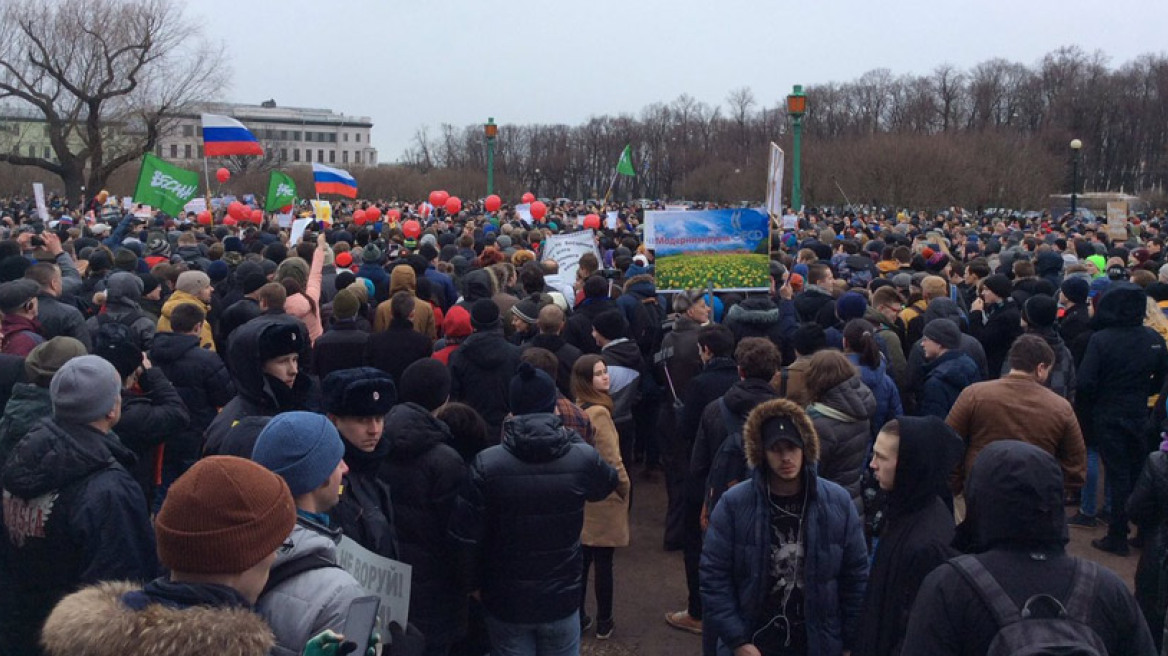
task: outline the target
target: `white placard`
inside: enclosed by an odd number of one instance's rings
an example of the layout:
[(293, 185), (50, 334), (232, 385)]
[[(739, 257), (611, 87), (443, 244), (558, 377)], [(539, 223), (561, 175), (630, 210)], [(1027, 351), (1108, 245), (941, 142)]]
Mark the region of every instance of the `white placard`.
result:
[(766, 209), (772, 218), (783, 214), (782, 197), (782, 189), (785, 163), (783, 150), (773, 141), (770, 145), (770, 156), (766, 194)]
[(291, 225), (291, 230), (289, 242), (290, 247), (294, 247), (299, 243), (305, 232), (308, 225), (312, 222), (312, 218), (303, 218), (294, 220)]
[(404, 630), (408, 622), (410, 593), (412, 580), (412, 566), (380, 556), (366, 549), (345, 535), (337, 546), (337, 563), (354, 578), (371, 595), (378, 596), (381, 600), (376, 627), (385, 636), (389, 635), (387, 631), (390, 622), (396, 623)]
[(594, 230), (587, 230), (581, 232), (551, 235), (545, 238), (542, 255), (542, 259), (550, 259), (556, 261), (559, 266), (559, 275), (562, 280), (575, 281), (580, 257), (586, 253), (595, 253), (599, 259), (599, 253), (595, 244)]
[(515, 205), (514, 209), (519, 218), (526, 226), (531, 227), (534, 221), (530, 211), (530, 203)]
[(45, 200), (44, 187), (42, 183), (33, 183), (33, 187), (36, 207), (39, 215), (42, 221), (48, 221), (50, 217)]
[(616, 230), (618, 225), (619, 217), (619, 211), (607, 211), (605, 219), (605, 223), (606, 227), (610, 230)]
[(197, 214), (207, 209), (206, 197), (195, 197), (188, 202), (184, 207), (184, 213), (193, 213)]
[(293, 215), (292, 211), (287, 213), (277, 213), (273, 215), (279, 227), (283, 228), (287, 228), (291, 227), (293, 220)]

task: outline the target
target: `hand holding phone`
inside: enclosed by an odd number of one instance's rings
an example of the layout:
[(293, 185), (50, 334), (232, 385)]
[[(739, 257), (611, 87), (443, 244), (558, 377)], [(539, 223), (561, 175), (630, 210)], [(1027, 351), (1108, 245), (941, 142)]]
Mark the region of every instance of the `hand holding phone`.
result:
[(365, 656), (369, 646), (380, 604), (380, 598), (376, 596), (367, 596), (353, 599), (350, 605), (343, 629), (343, 635), (346, 642), (355, 645), (346, 653), (353, 653), (359, 656)]

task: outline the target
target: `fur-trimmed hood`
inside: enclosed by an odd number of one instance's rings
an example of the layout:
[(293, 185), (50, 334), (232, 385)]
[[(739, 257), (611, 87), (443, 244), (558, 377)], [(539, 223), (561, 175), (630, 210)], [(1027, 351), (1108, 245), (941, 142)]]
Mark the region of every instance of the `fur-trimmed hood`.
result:
[(651, 297), (656, 295), (656, 288), (654, 276), (649, 274), (638, 274), (627, 279), (623, 286), (624, 293), (635, 293), (646, 298)]
[(258, 614), (247, 608), (199, 606), (176, 608), (154, 602), (139, 612), (124, 604), (121, 598), (139, 587), (127, 582), (106, 582), (85, 588), (64, 598), (54, 609), (45, 624), (42, 635), (42, 645), (49, 656), (123, 656), (130, 653), (145, 656), (201, 656), (207, 654), (222, 656), (266, 656), (276, 643), (269, 627)]
[(789, 416), (804, 440), (804, 458), (805, 468), (813, 466), (818, 462), (820, 447), (818, 435), (811, 420), (804, 410), (795, 402), (781, 398), (764, 402), (754, 408), (747, 418), (743, 428), (743, 445), (748, 465), (754, 468), (765, 466), (765, 459), (762, 432), (763, 425), (772, 418), (779, 416)]

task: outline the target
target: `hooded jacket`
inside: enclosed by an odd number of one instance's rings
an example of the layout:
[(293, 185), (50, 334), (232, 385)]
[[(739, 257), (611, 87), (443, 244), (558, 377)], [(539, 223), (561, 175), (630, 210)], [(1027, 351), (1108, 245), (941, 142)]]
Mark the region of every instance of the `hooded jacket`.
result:
[[(1023, 334), (1032, 334), (1043, 338), (1051, 348), (1055, 355), (1055, 361), (1045, 385), (1054, 392), (1073, 404), (1076, 390), (1076, 373), (1073, 355), (1058, 332), (1052, 326), (1045, 329), (1029, 329)], [(1003, 363), (1002, 377), (1011, 371), (1008, 359)]]
[(576, 347), (584, 354), (600, 354), (600, 348), (592, 337), (593, 319), (601, 313), (615, 308), (615, 302), (606, 297), (586, 298), (577, 304), (573, 313), (566, 322), (562, 335), (566, 341)]
[(753, 471), (750, 478), (729, 489), (713, 512), (703, 546), (700, 565), (700, 581), (703, 609), (703, 630), (714, 633), (719, 656), (729, 656), (735, 648), (750, 641), (752, 634), (770, 619), (761, 615), (766, 603), (771, 540), (768, 472), (762, 440), (762, 426), (771, 418), (782, 414), (791, 417), (804, 441), (803, 485), (807, 496), (803, 525), (803, 591), (809, 656), (833, 656), (855, 648), (856, 632), (868, 574), (868, 557), (860, 519), (848, 491), (816, 474), (820, 443), (813, 425), (795, 403), (784, 399), (775, 399), (754, 410), (743, 428), (746, 459)]
[(400, 560), (412, 566), (413, 576), (411, 588), (410, 619), (426, 635), (439, 635), (459, 624), (459, 609), (465, 602), (455, 571), (450, 565), (454, 560), (454, 545), (447, 531), (458, 493), (466, 479), (467, 467), (459, 454), (449, 444), (452, 439), (448, 427), (416, 403), (403, 403), (394, 406), (386, 417), (383, 441), (386, 447), (375, 474), (389, 487), (392, 495), (394, 516)]
[[(135, 345), (143, 351), (150, 349), (156, 330), (155, 322), (141, 309), (142, 282), (136, 275), (124, 272), (115, 272), (109, 276), (106, 289), (106, 303), (103, 314), (106, 321), (116, 321), (127, 325), (135, 339)], [(91, 344), (100, 329), (101, 315), (88, 318), (86, 326), (90, 334)], [(166, 330), (170, 330), (168, 321)]]
[(34, 654), (38, 631), (56, 602), (78, 587), (104, 580), (150, 581), (158, 573), (154, 536), (144, 497), (126, 468), (135, 458), (112, 433), (103, 434), (88, 425), (64, 424), (46, 420), (38, 424), (15, 448), (0, 474), (4, 530), (0, 538), (0, 632), (0, 641), (15, 654)]
[[(1072, 589), (1078, 560), (1064, 553), (1068, 537), (1063, 502), (1063, 473), (1054, 458), (1033, 445), (1007, 439), (988, 446), (976, 462), (966, 488), (967, 512), (965, 521), (958, 528), (954, 546), (974, 555), (1019, 608), (1035, 594), (1049, 594), (1065, 604)], [(929, 574), (921, 585), (909, 619), (901, 656), (983, 656), (998, 631), (998, 624), (978, 593), (952, 565), (942, 565)], [(1155, 654), (1155, 649), (1139, 608), (1126, 586), (1109, 568), (1097, 567), (1088, 625), (1098, 634), (1110, 654)]]
[(851, 494), (858, 510), (862, 508), (861, 491), (863, 475), (866, 469), (868, 449), (871, 442), (871, 420), (876, 413), (877, 405), (875, 397), (859, 376), (853, 376), (825, 392), (822, 397), (808, 406), (808, 414), (812, 418), (820, 443), (819, 476), (840, 484)]
[(611, 380), (610, 393), (613, 403), (612, 418), (619, 430), (636, 430), (630, 427), (634, 420), (633, 411), (641, 398), (641, 378), (644, 365), (640, 350), (635, 342), (622, 338), (606, 344), (601, 350), (601, 356), (608, 370)]
[(292, 323), (298, 327), (301, 342), (306, 350), (308, 342), (307, 331), (302, 323), (292, 317), (272, 315), (254, 319), (238, 329), (230, 341), (227, 360), (237, 392), (236, 396), (224, 406), (208, 427), (205, 436), (204, 455), (232, 455), (250, 459), (256, 438), (270, 417), (285, 411), (315, 409), (319, 402), (319, 389), (304, 368), (300, 368), (291, 389), (264, 373), (258, 344), (262, 334), (276, 325)]
[[(624, 284), (624, 293), (615, 301), (616, 307), (620, 309), (629, 326), (629, 333), (636, 343), (645, 359), (651, 357), (661, 338), (662, 327), (659, 318), (664, 318), (664, 310), (658, 305), (656, 285), (652, 275), (641, 274), (630, 277)], [(652, 305), (652, 313), (646, 305)]]
[(918, 589), (925, 576), (945, 560), (955, 532), (953, 515), (941, 497), (948, 495), (948, 475), (961, 456), (963, 445), (961, 439), (937, 417), (898, 417), (900, 434), (893, 490), (888, 493), (884, 508), (884, 524), (874, 555), (862, 612), (856, 650), (857, 656), (896, 656), (904, 637), (910, 611)]
[[(210, 312), (210, 306), (195, 296), (180, 290), (175, 290), (164, 304), (162, 308), (162, 316), (158, 319), (157, 332), (171, 332), (170, 315), (174, 308), (182, 304), (195, 304), (206, 312)], [(215, 347), (210, 321), (204, 321), (200, 335), (200, 345), (204, 348), (214, 351)]]
[(540, 413), (515, 417), (505, 423), (502, 443), (480, 451), (471, 468), (469, 483), (462, 488), (451, 523), (451, 534), (460, 546), (464, 580), (469, 590), (481, 590), (482, 605), (494, 617), (509, 623), (544, 623), (567, 618), (580, 608), (582, 556), (579, 541), (584, 519), (584, 503), (604, 500), (618, 485), (618, 473), (574, 433), (564, 429), (558, 416)]
[[(432, 342), (437, 338), (437, 329), (433, 309), (429, 303), (417, 298), (416, 293), (416, 275), (413, 269), (407, 265), (399, 265), (393, 268), (390, 280), (390, 297), (400, 291), (405, 291), (414, 296), (416, 300), (413, 317), (413, 326), (416, 331), (425, 336)], [(388, 330), (392, 321), (392, 313), (389, 299), (377, 305), (374, 324), (374, 332), (379, 333)]]
[(887, 422), (900, 415), (904, 414), (899, 391), (889, 374), (886, 362), (883, 358), (876, 368), (866, 366), (860, 363), (858, 354), (850, 353), (846, 355), (859, 372), (862, 382), (872, 393), (876, 401), (876, 410), (870, 421), (871, 434), (874, 439), (880, 428)]
[(1143, 325), (1146, 308), (1146, 298), (1142, 289), (1131, 283), (1113, 283), (1100, 300), (1094, 321), (1095, 332), (1091, 336), (1077, 374), (1077, 397), (1081, 403), (1094, 410), (1096, 426), (1117, 417), (1129, 417), (1139, 409), (1146, 410), (1147, 397), (1158, 392), (1168, 366), (1168, 351), (1162, 338), (1154, 330)]
[(11, 394), (0, 419), (0, 470), (6, 461), (8, 456), (18, 443), (27, 436), (34, 426), (43, 419), (52, 415), (52, 402), (49, 389), (30, 383), (19, 382), (13, 385)]
[[(276, 644), (271, 629), (239, 596), (228, 602), (229, 590), (216, 586), (165, 584), (167, 590), (180, 590), (184, 595), (148, 594), (157, 582), (149, 584), (145, 591), (126, 582), (104, 582), (85, 588), (66, 597), (54, 609), (45, 625), (42, 642), (48, 656), (124, 656), (131, 653), (143, 656), (203, 656), (207, 654), (220, 654), (224, 656), (267, 656)], [(140, 609), (127, 605), (127, 599), (142, 595), (148, 603)], [(212, 588), (212, 595), (204, 593), (207, 588)]]
[(705, 487), (703, 497), (707, 512), (712, 512), (722, 495), (733, 485), (747, 478), (747, 467), (741, 429), (751, 411), (763, 402), (776, 398), (777, 394), (767, 381), (747, 378), (734, 383), (722, 397), (709, 403), (703, 412), (691, 455), (690, 477), (700, 477)]
[(506, 341), (500, 328), (473, 333), (450, 355), (451, 400), (465, 403), (476, 409), (488, 425), (488, 438), (493, 442), (498, 439), (503, 421), (510, 410), (509, 394), (509, 384), (519, 361), (520, 348)]
[(925, 364), (925, 378), (921, 387), (917, 411), (918, 415), (928, 415), (945, 418), (964, 389), (981, 380), (977, 370), (977, 366), (969, 356), (958, 350), (951, 350), (940, 355), (933, 360)]
[[(347, 571), (337, 567), (319, 567), (293, 576), (265, 591), (257, 601), (256, 610), (270, 625), (278, 643), (271, 653), (279, 656), (299, 656), (310, 638), (327, 629), (341, 634), (351, 601), (368, 593)], [(298, 514), (297, 523), (288, 539), (291, 549), (281, 547), (272, 566), (273, 571), (299, 560), (314, 559), (333, 563), (337, 562), (336, 546), (341, 538), (341, 529), (331, 529)]]
[(462, 298), (458, 305), (462, 306), (469, 313), (475, 301), (483, 299), (490, 299), (495, 295), (493, 278), (490, 273), (483, 269), (474, 269), (461, 278)]
[(902, 333), (896, 324), (892, 323), (876, 308), (869, 307), (865, 314), (864, 319), (872, 323), (875, 328), (875, 336), (883, 342), (887, 357), (888, 373), (896, 384), (899, 390), (903, 392), (907, 389), (907, 362), (902, 341)]
[[(692, 379), (702, 371), (703, 366), (699, 353), (697, 338), (700, 327), (694, 320), (683, 314), (675, 315), (672, 329), (663, 336), (660, 349), (653, 359), (660, 370), (659, 379), (663, 381), (665, 388), (677, 393), (679, 398), (684, 397)], [(695, 409), (699, 414), (704, 407)]]
[(782, 351), (796, 328), (795, 309), (793, 302), (783, 301), (778, 305), (766, 295), (755, 295), (747, 298), (731, 307), (727, 312), (723, 323), (734, 333), (736, 343), (747, 337), (760, 337), (768, 339)]
[(168, 462), (192, 464), (201, 454), (203, 434), (221, 409), (236, 395), (235, 384), (221, 356), (200, 347), (200, 337), (193, 335), (160, 332), (155, 338), (149, 357), (154, 366), (160, 369), (177, 391), (190, 416), (190, 422), (187, 429), (167, 440), (164, 456)]
[(970, 332), (982, 345), (985, 351), (988, 367), (989, 377), (997, 377), (1001, 371), (1010, 347), (1018, 336), (1022, 334), (1021, 321), (1021, 311), (1018, 303), (1011, 297), (1007, 297), (1001, 304), (989, 311), (973, 311), (970, 315)]

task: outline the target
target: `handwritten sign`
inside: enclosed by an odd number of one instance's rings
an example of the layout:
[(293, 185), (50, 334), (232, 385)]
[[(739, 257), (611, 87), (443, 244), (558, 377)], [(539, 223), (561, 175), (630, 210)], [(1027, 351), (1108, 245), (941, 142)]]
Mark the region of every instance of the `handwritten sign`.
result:
[(588, 230), (581, 232), (549, 235), (545, 240), (543, 258), (556, 261), (559, 266), (559, 274), (562, 279), (572, 281), (576, 280), (576, 274), (580, 257), (586, 253), (595, 253), (599, 260), (599, 253), (595, 244), (594, 231)]

